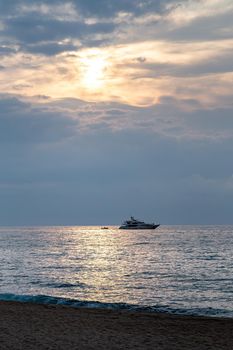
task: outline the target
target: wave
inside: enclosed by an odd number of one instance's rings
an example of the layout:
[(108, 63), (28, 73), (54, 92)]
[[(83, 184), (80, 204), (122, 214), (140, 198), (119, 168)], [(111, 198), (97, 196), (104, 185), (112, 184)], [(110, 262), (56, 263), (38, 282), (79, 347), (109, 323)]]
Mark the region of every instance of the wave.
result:
[(123, 303), (107, 303), (95, 301), (80, 300), (44, 295), (20, 295), (9, 293), (0, 294), (0, 301), (15, 301), (25, 303), (30, 303), (48, 305), (58, 305), (67, 306), (75, 308), (90, 308), (118, 310), (125, 310), (137, 312), (160, 313), (172, 314), (192, 316), (201, 316), (222, 317), (226, 317), (233, 318), (233, 312), (229, 310), (208, 308), (197, 308), (189, 309), (173, 308), (167, 305), (155, 305), (151, 306), (139, 305)]
[(78, 288), (82, 289), (87, 288), (90, 286), (88, 285), (80, 282), (76, 283), (67, 283), (69, 282), (60, 283), (52, 282), (46, 283), (39, 280), (29, 282), (33, 285), (37, 285), (41, 287), (44, 287), (53, 289), (74, 288)]
[(70, 283), (48, 283), (43, 285), (49, 288), (58, 288), (56, 289), (65, 288), (85, 288), (88, 286), (84, 283), (74, 283), (76, 284)]

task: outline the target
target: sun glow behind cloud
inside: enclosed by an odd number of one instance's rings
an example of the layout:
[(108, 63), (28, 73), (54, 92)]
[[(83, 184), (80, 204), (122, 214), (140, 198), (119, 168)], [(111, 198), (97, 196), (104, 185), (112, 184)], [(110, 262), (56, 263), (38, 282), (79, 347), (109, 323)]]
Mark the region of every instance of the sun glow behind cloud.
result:
[(107, 70), (110, 65), (110, 63), (108, 62), (106, 57), (102, 54), (101, 50), (87, 50), (89, 51), (83, 53), (79, 59), (79, 63), (81, 63), (81, 83), (84, 87), (90, 91), (98, 90), (102, 88), (103, 88), (107, 75)]
[(206, 43), (170, 43), (168, 46), (166, 41), (152, 41), (94, 49), (84, 49), (71, 54), (63, 53), (53, 57), (48, 60), (43, 56), (16, 54), (10, 58), (2, 58), (0, 63), (4, 68), (1, 73), (0, 87), (2, 91), (13, 93), (20, 93), (26, 96), (45, 95), (55, 98), (76, 98), (95, 102), (112, 101), (121, 102), (136, 106), (149, 106), (155, 104), (161, 96), (166, 95), (185, 98), (195, 98), (207, 105), (211, 100), (211, 106), (220, 101), (215, 97), (222, 91), (226, 92), (226, 78), (227, 80), (227, 90), (233, 87), (232, 75), (228, 72), (218, 72), (217, 68), (209, 73), (204, 71), (211, 63), (217, 65), (224, 53), (228, 54), (229, 48), (233, 46), (233, 40), (225, 40)]
[[(0, 89), (7, 93), (20, 94), (26, 96), (45, 95), (51, 98), (74, 98), (97, 102), (119, 102), (135, 106), (150, 106), (158, 102), (162, 96), (167, 95), (175, 98), (190, 99), (197, 99), (200, 104), (210, 107), (219, 103), (218, 94), (222, 95), (233, 88), (232, 74), (230, 69), (222, 69), (230, 65), (233, 43), (233, 39), (228, 35), (224, 38), (220, 37), (205, 39), (198, 37), (193, 41), (185, 37), (187, 29), (182, 28), (189, 24), (195, 34), (195, 30), (191, 23), (198, 18), (203, 18), (207, 21), (216, 18), (221, 8), (221, 15), (232, 10), (232, 2), (227, 0), (223, 1), (224, 5), (219, 0), (186, 1), (167, 14), (152, 14), (139, 17), (131, 15), (116, 15), (115, 23), (122, 23), (122, 29), (115, 32), (114, 41), (109, 40), (107, 44), (90, 48), (82, 44), (82, 37), (76, 38), (65, 36), (56, 41), (58, 51), (53, 55), (47, 56), (33, 51), (37, 44), (42, 47), (45, 42), (49, 46), (54, 44), (54, 40), (49, 41), (44, 36), (42, 41), (25, 45), (29, 52), (24, 52), (18, 44), (10, 47), (16, 54), (0, 56), (1, 77), (0, 82)], [(70, 3), (65, 6), (46, 5), (40, 6), (35, 4), (28, 7), (21, 7), (21, 11), (25, 17), (28, 11), (35, 12), (51, 18), (59, 26), (68, 25), (66, 21), (70, 13), (75, 13), (70, 22), (80, 21), (80, 17), (74, 5)], [(101, 19), (86, 17), (85, 21), (87, 28), (100, 24)], [(180, 30), (179, 34), (180, 40), (170, 37), (172, 30)], [(226, 64), (219, 64), (224, 57)], [(73, 48), (62, 50), (67, 45)], [(41, 28), (48, 23), (42, 21)], [(228, 29), (222, 26), (220, 32)], [(141, 25), (146, 32), (141, 33)], [(205, 29), (211, 28), (210, 23)], [(5, 51), (3, 44), (0, 48)]]

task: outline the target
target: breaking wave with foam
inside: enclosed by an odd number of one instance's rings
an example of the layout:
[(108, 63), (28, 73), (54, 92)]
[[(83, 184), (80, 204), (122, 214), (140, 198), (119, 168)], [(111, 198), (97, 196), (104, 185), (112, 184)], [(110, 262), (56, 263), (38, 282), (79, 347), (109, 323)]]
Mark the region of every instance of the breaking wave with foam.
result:
[(50, 296), (42, 295), (17, 295), (8, 293), (6, 294), (0, 294), (0, 300), (5, 301), (13, 301), (17, 302), (38, 304), (45, 305), (55, 305), (66, 306), (76, 308), (87, 308), (100, 309), (119, 310), (123, 310), (135, 312), (158, 313), (164, 313), (181, 315), (198, 316), (213, 316), (217, 317), (220, 316), (229, 317), (233, 317), (233, 312), (221, 309), (204, 308), (190, 309), (176, 309), (172, 308), (167, 305), (160, 305), (148, 306), (138, 305), (123, 303), (106, 303), (95, 301), (86, 301), (71, 299), (62, 298)]

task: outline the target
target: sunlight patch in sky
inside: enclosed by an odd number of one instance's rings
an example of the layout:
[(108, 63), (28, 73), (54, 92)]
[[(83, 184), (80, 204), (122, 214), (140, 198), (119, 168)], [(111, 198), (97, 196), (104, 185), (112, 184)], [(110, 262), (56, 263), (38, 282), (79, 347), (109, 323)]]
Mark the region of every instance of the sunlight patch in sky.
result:
[(192, 1), (188, 1), (178, 5), (176, 9), (170, 13), (168, 17), (173, 20), (177, 24), (184, 24), (192, 21), (198, 18), (203, 17), (207, 17), (219, 15), (226, 13), (233, 10), (233, 5), (232, 0), (210, 0)]
[[(10, 24), (18, 26), (20, 36), (7, 45), (3, 38), (0, 48), (3, 52), (9, 50), (9, 54), (0, 55), (0, 89), (6, 93), (18, 94), (25, 96), (45, 95), (55, 99), (60, 98), (74, 98), (97, 102), (118, 102), (135, 106), (150, 106), (158, 102), (163, 95), (177, 98), (196, 99), (207, 108), (219, 103), (218, 95), (228, 94), (233, 88), (231, 63), (233, 55), (233, 39), (226, 31), (230, 29), (222, 23), (221, 28), (217, 23), (207, 22), (220, 14), (228, 14), (233, 8), (232, 1), (209, 0), (193, 1), (189, 0), (178, 4), (174, 8), (174, 2), (168, 3), (166, 12), (146, 12), (139, 16), (133, 16), (132, 12), (119, 11), (113, 19), (114, 25), (121, 24), (117, 31), (112, 28), (112, 38), (108, 37), (109, 18), (93, 18), (93, 13), (86, 17), (83, 23), (80, 22), (79, 11), (75, 4), (69, 1), (65, 4), (33, 3), (19, 6), (21, 16), (29, 16), (33, 13), (37, 13), (42, 17), (38, 24), (42, 31), (38, 33), (38, 41), (34, 41), (24, 30), (20, 21), (10, 19)], [(70, 38), (66, 35), (56, 38), (58, 32), (48, 27), (48, 22), (43, 16), (54, 20), (53, 25), (57, 25), (57, 29), (72, 34)], [(192, 22), (204, 17), (203, 33), (208, 37), (204, 38)], [(79, 38), (73, 25), (76, 19), (80, 30), (83, 34)], [(216, 30), (226, 37), (211, 37)], [(190, 32), (198, 36), (192, 40), (185, 34)], [(43, 35), (43, 30), (51, 35), (50, 39)], [(96, 39), (100, 41), (99, 46), (94, 44)], [(20, 41), (23, 37), (25, 41), (24, 47)], [(54, 54), (49, 51), (54, 44)], [(87, 47), (82, 43), (85, 36)], [(214, 30), (208, 32), (212, 25)], [(101, 40), (106, 42), (103, 46)], [(103, 32), (99, 31), (103, 26)]]
[[(0, 89), (9, 93), (19, 93), (27, 96), (40, 95), (46, 95), (52, 98), (80, 98), (87, 101), (117, 101), (136, 106), (150, 106), (157, 102), (160, 96), (167, 95), (185, 98), (196, 98), (201, 102), (207, 104), (209, 100), (213, 104), (217, 94), (233, 88), (232, 74), (217, 71), (223, 54), (232, 54), (229, 48), (233, 46), (233, 40), (214, 41), (216, 42), (172, 43), (161, 41), (153, 41), (91, 49), (84, 49), (76, 52), (59, 54), (49, 59), (39, 55), (17, 53), (13, 56), (0, 58), (0, 65), (5, 68), (1, 71)], [(214, 69), (209, 70), (212, 64)]]
[(102, 89), (104, 88), (105, 79), (107, 76), (107, 70), (110, 64), (101, 52), (101, 50), (94, 50), (92, 49), (85, 52), (79, 56), (81, 56), (78, 61), (78, 63), (81, 63), (81, 84), (90, 91)]

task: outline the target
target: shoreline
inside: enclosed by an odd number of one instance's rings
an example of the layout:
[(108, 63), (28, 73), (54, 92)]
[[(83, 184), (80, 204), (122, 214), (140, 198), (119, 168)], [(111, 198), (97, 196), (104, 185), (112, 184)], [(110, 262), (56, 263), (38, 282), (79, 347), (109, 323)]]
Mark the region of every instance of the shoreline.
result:
[(24, 294), (20, 295), (9, 293), (0, 293), (0, 302), (2, 301), (26, 303), (46, 305), (52, 305), (65, 306), (73, 308), (98, 309), (107, 309), (114, 310), (145, 313), (160, 314), (187, 316), (201, 317), (222, 318), (233, 319), (233, 311), (227, 310), (223, 310), (215, 309), (210, 307), (204, 308), (185, 309), (179, 308), (175, 309), (168, 306), (131, 304), (123, 302), (104, 302), (93, 300), (83, 300), (49, 295), (37, 294), (39, 295)]
[(12, 301), (0, 301), (0, 349), (20, 350), (19, 349), (29, 350), (33, 349), (37, 350), (52, 349), (56, 350), (97, 349), (134, 349), (189, 350), (216, 350), (233, 348), (233, 319), (222, 317), (193, 316), (158, 313), (136, 312), (125, 310), (118, 310), (75, 308), (59, 305), (45, 305)]

